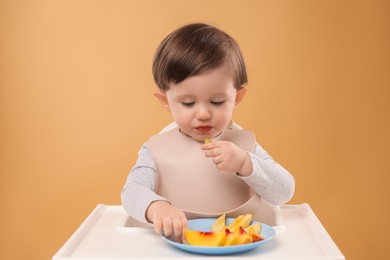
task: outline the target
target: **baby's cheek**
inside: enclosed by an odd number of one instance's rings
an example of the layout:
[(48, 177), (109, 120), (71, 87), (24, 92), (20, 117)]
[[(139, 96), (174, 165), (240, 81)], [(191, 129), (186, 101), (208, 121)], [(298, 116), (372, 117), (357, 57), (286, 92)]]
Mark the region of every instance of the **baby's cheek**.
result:
[(229, 125), (232, 118), (232, 114), (230, 113), (224, 112), (222, 112), (218, 114), (216, 118), (217, 121), (220, 126), (220, 127), (227, 128)]
[(187, 124), (188, 119), (188, 115), (184, 112), (176, 111), (173, 112), (172, 110), (173, 114), (173, 116), (178, 125), (180, 124), (182, 126), (186, 124)]

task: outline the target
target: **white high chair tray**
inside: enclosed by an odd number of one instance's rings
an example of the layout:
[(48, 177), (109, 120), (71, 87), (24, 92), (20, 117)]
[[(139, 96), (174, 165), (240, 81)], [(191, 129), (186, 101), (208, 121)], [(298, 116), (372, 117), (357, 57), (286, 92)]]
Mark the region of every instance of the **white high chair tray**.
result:
[[(204, 258), (202, 259), (212, 258), (213, 256), (198, 255), (182, 251), (167, 244), (160, 236), (156, 235), (150, 225), (141, 225), (130, 221), (122, 206), (109, 206), (99, 204), (53, 257), (52, 260), (61, 260), (70, 259), (75, 260), (90, 259), (121, 259), (125, 258), (138, 259), (172, 258), (179, 259)], [(283, 228), (277, 225), (277, 235), (265, 244), (253, 250), (244, 253), (228, 256), (237, 259), (246, 259), (250, 258), (263, 259), (312, 259), (341, 260), (345, 258), (307, 203), (296, 205), (284, 205), (277, 208), (283, 221)]]

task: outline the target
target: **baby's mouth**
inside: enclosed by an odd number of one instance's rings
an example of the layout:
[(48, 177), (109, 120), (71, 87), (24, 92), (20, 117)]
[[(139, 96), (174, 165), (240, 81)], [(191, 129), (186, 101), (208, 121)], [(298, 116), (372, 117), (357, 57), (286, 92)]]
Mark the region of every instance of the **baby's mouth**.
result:
[(199, 126), (195, 128), (196, 130), (202, 133), (206, 133), (210, 131), (212, 128), (211, 126)]

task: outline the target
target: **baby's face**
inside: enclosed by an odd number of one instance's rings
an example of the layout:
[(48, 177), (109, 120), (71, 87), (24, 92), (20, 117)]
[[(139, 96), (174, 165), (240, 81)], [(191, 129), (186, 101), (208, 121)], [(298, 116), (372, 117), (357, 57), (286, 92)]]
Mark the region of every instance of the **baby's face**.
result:
[(231, 120), (233, 111), (235, 107), (237, 94), (242, 90), (237, 91), (234, 87), (232, 77), (229, 73), (229, 70), (222, 67), (196, 76), (190, 77), (177, 84), (171, 84), (169, 89), (166, 93), (170, 110), (180, 130), (194, 139), (199, 141), (203, 141), (207, 138), (212, 138), (218, 136), (229, 124)]

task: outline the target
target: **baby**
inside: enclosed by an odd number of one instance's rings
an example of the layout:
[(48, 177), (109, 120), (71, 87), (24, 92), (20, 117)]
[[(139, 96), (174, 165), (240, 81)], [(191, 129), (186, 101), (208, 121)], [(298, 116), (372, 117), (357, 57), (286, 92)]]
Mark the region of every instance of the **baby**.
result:
[[(176, 127), (153, 136), (141, 147), (136, 165), (132, 168), (121, 194), (123, 207), (131, 216), (139, 221), (153, 223), (155, 231), (159, 234), (163, 233), (168, 237), (172, 236), (178, 241), (182, 240), (182, 235), (187, 226), (187, 219), (202, 216), (218, 216), (225, 213), (232, 217), (245, 213), (255, 212), (258, 207), (260, 198), (274, 205), (280, 205), (290, 200), (294, 194), (295, 182), (293, 176), (285, 169), (273, 160), (256, 141), (252, 132), (243, 129), (231, 121), (233, 112), (243, 99), (247, 91), (247, 76), (244, 61), (239, 47), (235, 40), (227, 34), (211, 25), (197, 23), (184, 26), (172, 32), (161, 43), (156, 52), (153, 64), (153, 76), (159, 88), (154, 94), (163, 107), (172, 113)], [(206, 138), (213, 141), (205, 143)]]

